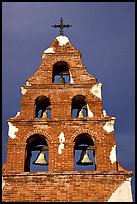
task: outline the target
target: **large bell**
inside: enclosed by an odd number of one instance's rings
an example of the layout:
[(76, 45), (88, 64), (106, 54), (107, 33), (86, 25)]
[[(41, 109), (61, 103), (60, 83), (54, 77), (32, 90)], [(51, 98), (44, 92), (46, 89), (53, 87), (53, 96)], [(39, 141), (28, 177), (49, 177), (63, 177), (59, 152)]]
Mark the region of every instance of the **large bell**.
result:
[(46, 160), (45, 150), (45, 146), (44, 145), (41, 149), (40, 153), (38, 154), (37, 158), (33, 163), (33, 164), (38, 165), (48, 165), (48, 162)]
[(65, 80), (63, 76), (61, 75), (58, 81), (58, 84), (65, 84)]
[(79, 161), (76, 162), (77, 165), (92, 165), (93, 164), (92, 160), (90, 160), (88, 152), (86, 150), (82, 150), (82, 151)]

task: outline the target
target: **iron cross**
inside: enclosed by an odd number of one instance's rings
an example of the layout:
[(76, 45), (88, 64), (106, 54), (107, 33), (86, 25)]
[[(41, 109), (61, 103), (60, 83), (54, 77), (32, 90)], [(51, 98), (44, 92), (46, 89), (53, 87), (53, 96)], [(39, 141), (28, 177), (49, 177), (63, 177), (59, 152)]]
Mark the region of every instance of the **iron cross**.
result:
[(56, 25), (52, 25), (52, 27), (56, 28), (60, 28), (60, 35), (63, 35), (64, 34), (63, 31), (64, 28), (68, 28), (72, 26), (68, 24), (66, 25), (65, 25), (62, 18), (60, 20), (60, 24), (58, 25), (54, 24)]

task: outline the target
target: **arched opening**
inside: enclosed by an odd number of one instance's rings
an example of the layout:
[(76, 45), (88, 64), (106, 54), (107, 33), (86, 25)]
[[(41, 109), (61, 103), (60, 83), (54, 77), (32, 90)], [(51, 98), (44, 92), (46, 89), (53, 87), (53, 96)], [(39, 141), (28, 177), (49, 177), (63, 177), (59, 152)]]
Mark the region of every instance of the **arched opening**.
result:
[(38, 118), (51, 118), (51, 104), (49, 98), (43, 95), (39, 96), (35, 99), (35, 117)]
[(68, 63), (64, 61), (60, 61), (56, 62), (53, 66), (52, 77), (52, 83), (59, 84), (63, 84), (70, 83), (70, 80), (69, 67)]
[(94, 143), (91, 137), (88, 133), (82, 133), (77, 136), (74, 141), (75, 142), (74, 149), (74, 169), (78, 171), (83, 171), (92, 170), (92, 171), (96, 170), (95, 155), (95, 148)]
[(27, 139), (26, 143), (25, 156), (25, 160), (24, 171), (26, 172), (43, 171), (47, 171), (48, 169), (48, 145), (45, 136), (40, 134), (34, 134)]
[(71, 111), (71, 116), (74, 118), (82, 118), (87, 117), (87, 104), (85, 100), (85, 96), (81, 95), (78, 95), (74, 96), (72, 100)]

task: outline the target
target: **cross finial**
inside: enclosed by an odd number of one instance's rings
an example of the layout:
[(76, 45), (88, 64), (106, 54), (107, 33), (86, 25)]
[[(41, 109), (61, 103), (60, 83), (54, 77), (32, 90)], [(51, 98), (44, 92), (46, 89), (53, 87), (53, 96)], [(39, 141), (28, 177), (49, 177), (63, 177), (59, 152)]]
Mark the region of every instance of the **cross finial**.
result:
[(54, 24), (56, 25), (52, 25), (52, 27), (56, 28), (60, 28), (60, 35), (63, 35), (64, 34), (63, 31), (64, 28), (68, 28), (72, 26), (68, 24), (66, 25), (65, 25), (62, 18), (60, 20), (60, 24), (58, 25)]

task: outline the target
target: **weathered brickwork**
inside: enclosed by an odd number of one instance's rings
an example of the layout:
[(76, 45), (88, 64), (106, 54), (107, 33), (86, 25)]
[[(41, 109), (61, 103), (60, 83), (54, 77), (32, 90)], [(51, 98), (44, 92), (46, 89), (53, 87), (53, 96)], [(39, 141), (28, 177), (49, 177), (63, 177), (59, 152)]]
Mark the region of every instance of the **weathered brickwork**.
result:
[[(19, 130), (16, 134), (16, 138), (14, 140), (10, 138), (7, 146), (8, 148), (8, 153), (9, 157), (7, 157), (7, 169), (10, 165), (8, 172), (19, 172), (19, 165), (21, 169), (21, 172), (24, 171), (24, 159), (23, 159), (25, 152), (26, 145), (25, 144), (27, 139), (32, 135), (37, 133), (41, 134), (45, 136), (48, 143), (49, 149), (49, 170), (56, 170), (55, 166), (57, 165), (60, 170), (73, 170), (74, 168), (73, 160), (74, 150), (74, 141), (77, 136), (82, 133), (89, 133), (94, 139), (96, 141), (95, 146), (96, 162), (98, 170), (107, 170), (109, 169), (116, 170), (116, 165), (112, 165), (109, 156), (112, 148), (115, 144), (114, 137), (114, 133), (106, 134), (103, 128), (104, 121), (96, 121), (88, 120), (82, 121), (73, 119), (73, 125), (72, 120), (68, 121), (64, 121), (60, 125), (61, 121), (53, 122), (44, 122), (46, 121), (41, 122), (39, 118), (38, 122), (33, 121), (28, 123), (27, 121), (21, 122), (23, 126), (15, 125)], [(64, 142), (65, 146), (64, 150), (62, 155), (58, 155), (57, 151), (59, 143), (58, 137), (61, 132), (64, 132), (65, 134), (66, 141)], [(69, 163), (67, 162), (69, 157)], [(55, 161), (51, 163), (50, 161)], [(82, 128), (79, 127), (82, 126)], [(71, 130), (70, 128), (71, 125)]]
[[(114, 192), (128, 179), (130, 179), (132, 172), (122, 168), (116, 158), (116, 150), (115, 152), (116, 143), (114, 137), (114, 129), (115, 117), (108, 116), (102, 109), (101, 83), (97, 82), (96, 78), (90, 74), (82, 63), (80, 51), (74, 48), (69, 39), (64, 36), (59, 36), (62, 41), (55, 38), (51, 46), (43, 52), (41, 64), (37, 69), (35, 73), (26, 80), (26, 85), (21, 87), (22, 98), (20, 103), (21, 109), (15, 117), (8, 119), (9, 130), (8, 135), (7, 154), (7, 158), (6, 162), (3, 166), (3, 201), (21, 202), (30, 201), (92, 201), (103, 202), (108, 201)], [(86, 139), (86, 144), (91, 145), (94, 150), (95, 162), (95, 171), (75, 171), (74, 154), (77, 143), (81, 144), (77, 138)], [(36, 148), (36, 144), (46, 145), (48, 149), (48, 172), (30, 172), (30, 152)], [(86, 107), (85, 111), (86, 116), (80, 117), (74, 117), (72, 113), (81, 102), (83, 107)], [(61, 73), (69, 75), (69, 81), (64, 84), (59, 84), (55, 82), (55, 77)], [(38, 112), (41, 107), (47, 111), (51, 111), (50, 117), (38, 117)], [(125, 194), (132, 192), (127, 190)], [(122, 200), (124, 196), (119, 194)], [(131, 197), (126, 201), (131, 201)]]
[[(5, 176), (5, 183), (8, 183), (4, 186), (3, 201), (23, 202), (26, 201), (35, 202), (48, 201), (52, 202), (63, 201), (85, 201), (100, 202), (104, 202), (109, 199), (111, 195), (116, 189), (119, 185), (120, 186), (127, 176), (122, 174), (114, 175), (116, 174), (101, 174), (97, 172), (96, 173), (86, 172), (87, 173), (79, 172), (73, 172), (69, 172), (61, 173), (43, 173), (45, 172), (37, 173), (27, 173)], [(10, 192), (12, 188), (12, 193)]]

